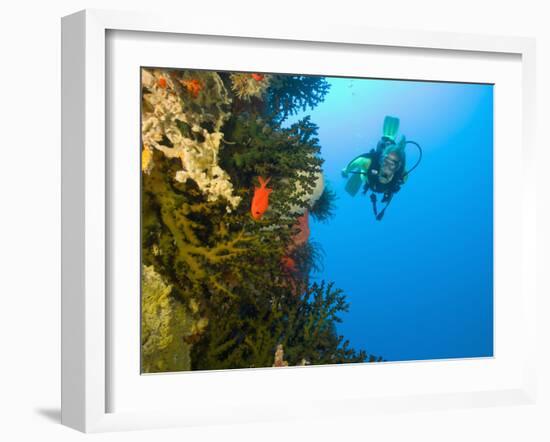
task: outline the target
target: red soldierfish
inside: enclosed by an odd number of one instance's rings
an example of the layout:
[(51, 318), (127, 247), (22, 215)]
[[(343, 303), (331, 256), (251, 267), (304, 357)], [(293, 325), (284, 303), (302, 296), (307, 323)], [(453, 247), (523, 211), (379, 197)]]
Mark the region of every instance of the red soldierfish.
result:
[(272, 189), (266, 187), (269, 182), (271, 178), (266, 179), (265, 181), (262, 177), (258, 177), (260, 187), (255, 187), (255, 190), (251, 205), (251, 214), (254, 220), (260, 220), (265, 212), (269, 206), (269, 195), (272, 191)]

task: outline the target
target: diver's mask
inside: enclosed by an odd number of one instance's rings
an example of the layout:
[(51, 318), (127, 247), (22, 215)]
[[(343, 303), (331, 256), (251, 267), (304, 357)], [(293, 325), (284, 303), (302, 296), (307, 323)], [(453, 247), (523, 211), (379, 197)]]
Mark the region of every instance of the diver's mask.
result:
[(395, 152), (390, 152), (382, 157), (380, 171), (378, 179), (381, 184), (386, 184), (390, 182), (401, 165), (401, 159), (399, 155)]

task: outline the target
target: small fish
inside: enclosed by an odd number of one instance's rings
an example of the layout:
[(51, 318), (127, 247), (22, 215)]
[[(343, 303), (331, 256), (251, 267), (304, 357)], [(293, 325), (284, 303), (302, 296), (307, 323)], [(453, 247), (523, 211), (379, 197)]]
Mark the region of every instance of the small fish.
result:
[(193, 98), (197, 98), (199, 93), (202, 89), (202, 86), (200, 82), (196, 79), (191, 79), (193, 80), (183, 80), (182, 83), (186, 88), (189, 93), (191, 94)]
[(167, 82), (165, 78), (164, 77), (160, 77), (157, 83), (160, 88), (165, 89), (167, 86)]
[(296, 273), (297, 269), (296, 263), (294, 259), (293, 258), (288, 256), (284, 256), (281, 260), (281, 262), (283, 269), (287, 272), (292, 273)]
[(263, 80), (265, 75), (257, 73), (253, 73), (252, 75), (251, 73), (251, 77), (255, 80), (259, 82)]
[(271, 178), (267, 178), (265, 181), (263, 177), (258, 177), (260, 187), (255, 187), (255, 191), (253, 197), (251, 205), (251, 212), (252, 218), (256, 220), (260, 220), (265, 212), (269, 206), (269, 195), (272, 191), (272, 189), (266, 187), (269, 182)]

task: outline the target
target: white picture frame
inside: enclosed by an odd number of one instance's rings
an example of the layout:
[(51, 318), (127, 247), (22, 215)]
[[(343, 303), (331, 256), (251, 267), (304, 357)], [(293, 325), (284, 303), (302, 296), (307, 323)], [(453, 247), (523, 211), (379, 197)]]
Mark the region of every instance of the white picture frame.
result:
[[(241, 422), (332, 415), (360, 415), (375, 410), (394, 411), (530, 403), (534, 401), (536, 392), (534, 346), (536, 306), (535, 262), (536, 232), (534, 183), (535, 153), (534, 113), (535, 105), (535, 44), (533, 39), (408, 31), (397, 32), (337, 26), (322, 29), (248, 23), (238, 25), (214, 21), (183, 24), (171, 16), (93, 10), (87, 10), (62, 18), (62, 382), (62, 423), (84, 432)], [(107, 34), (113, 32), (151, 32), (174, 36), (216, 36), (220, 38), (259, 39), (291, 45), (306, 42), (313, 44), (339, 44), (338, 48), (361, 47), (416, 49), (458, 53), (467, 52), (483, 58), (484, 54), (506, 54), (518, 57), (521, 67), (521, 107), (519, 124), (522, 186), (518, 191), (522, 209), (517, 223), (506, 227), (515, 234), (519, 253), (510, 264), (519, 265), (521, 276), (510, 286), (520, 288), (513, 294), (510, 306), (520, 310), (516, 325), (522, 332), (521, 361), (501, 384), (488, 387), (466, 381), (461, 391), (451, 390), (449, 380), (443, 380), (436, 389), (421, 394), (398, 388), (387, 394), (366, 395), (360, 392), (356, 395), (335, 392), (308, 399), (308, 408), (297, 402), (251, 403), (256, 389), (268, 382), (305, 382), (323, 372), (330, 379), (336, 369), (348, 377), (359, 370), (354, 364), (341, 367), (317, 368), (305, 375), (303, 370), (257, 370), (232, 374), (225, 372), (211, 372), (201, 382), (213, 385), (208, 393), (214, 400), (209, 404), (200, 404), (192, 410), (170, 405), (161, 409), (112, 410), (109, 401), (113, 357), (108, 337), (108, 328), (113, 320), (108, 297), (108, 245), (113, 231), (108, 229), (109, 210), (108, 161), (106, 122), (109, 117), (106, 72), (108, 61)], [(409, 376), (437, 376), (444, 369), (452, 369), (454, 374), (483, 370), (491, 361), (446, 361), (446, 368), (434, 364), (415, 362), (398, 365), (377, 365), (377, 370), (388, 376), (401, 376), (405, 369)], [(216, 402), (216, 387), (228, 381), (250, 382), (252, 386), (246, 395), (248, 402), (238, 400), (229, 411), (222, 397)], [(503, 163), (496, 162), (494, 172), (498, 175)], [(502, 250), (495, 241), (495, 260)]]

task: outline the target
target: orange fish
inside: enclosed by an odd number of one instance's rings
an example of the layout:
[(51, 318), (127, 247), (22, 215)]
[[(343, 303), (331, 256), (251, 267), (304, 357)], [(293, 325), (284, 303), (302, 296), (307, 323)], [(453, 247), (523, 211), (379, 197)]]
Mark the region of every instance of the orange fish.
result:
[(284, 272), (283, 278), (283, 283), (289, 290), (292, 295), (298, 296), (304, 291), (306, 287), (302, 279), (303, 277), (299, 274), (299, 270), (296, 261), (292, 257), (288, 256), (284, 256), (281, 260), (281, 264)]
[(258, 81), (258, 82), (263, 80), (265, 75), (257, 73), (254, 73), (250, 75), (254, 80)]
[(191, 79), (193, 80), (183, 80), (182, 82), (184, 86), (185, 86), (187, 90), (193, 97), (193, 98), (197, 98), (199, 93), (202, 89), (202, 86), (200, 82), (196, 79)]
[(269, 195), (272, 191), (272, 189), (266, 187), (269, 182), (271, 178), (266, 179), (265, 181), (263, 177), (258, 177), (260, 187), (255, 187), (255, 190), (251, 205), (251, 214), (254, 220), (260, 220), (265, 212), (269, 206)]
[(165, 78), (164, 77), (160, 77), (158, 80), (158, 86), (164, 89), (167, 87), (167, 82)]
[(283, 267), (286, 272), (295, 273), (297, 270), (296, 262), (293, 258), (288, 256), (285, 256), (281, 259), (281, 263)]

